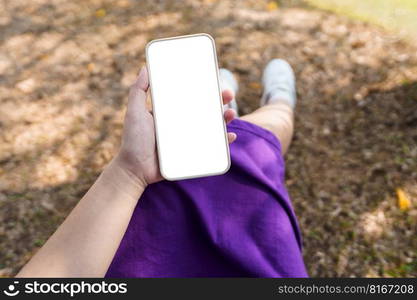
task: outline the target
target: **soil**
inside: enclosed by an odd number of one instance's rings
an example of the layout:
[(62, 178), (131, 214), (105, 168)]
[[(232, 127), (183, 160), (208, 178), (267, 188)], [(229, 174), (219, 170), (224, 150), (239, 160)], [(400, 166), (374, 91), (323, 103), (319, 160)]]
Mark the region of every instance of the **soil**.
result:
[[(19, 269), (47, 239), (86, 191), (115, 152), (119, 145), (128, 88), (144, 61), (144, 47), (148, 41), (155, 38), (202, 32), (208, 33), (215, 37), (220, 65), (229, 69), (239, 78), (240, 89), (237, 96), (240, 114), (249, 113), (257, 108), (262, 90), (260, 79), (263, 67), (271, 58), (280, 57), (291, 62), (297, 76), (298, 104), (296, 110), (295, 136), (287, 157), (287, 184), (304, 235), (304, 255), (310, 276), (402, 276), (413, 277), (417, 275), (417, 46), (377, 27), (309, 7), (299, 1), (268, 2), (251, 0), (239, 1), (161, 1), (98, 0), (82, 1), (46, 0), (26, 1), (0, 1), (0, 276), (13, 276)], [(399, 209), (396, 191), (401, 188), (411, 203), (408, 209)]]

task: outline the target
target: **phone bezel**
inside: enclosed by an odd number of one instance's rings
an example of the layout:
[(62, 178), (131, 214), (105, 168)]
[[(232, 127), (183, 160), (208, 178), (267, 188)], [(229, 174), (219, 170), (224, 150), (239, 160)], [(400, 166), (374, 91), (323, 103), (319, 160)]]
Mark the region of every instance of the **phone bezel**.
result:
[(171, 177), (164, 174), (162, 157), (160, 155), (159, 144), (160, 146), (157, 124), (157, 114), (155, 110), (153, 98), (153, 94), (151, 70), (149, 63), (148, 55), (149, 47), (154, 43), (161, 42), (178, 39), (191, 38), (197, 37), (204, 36), (210, 39), (214, 56), (214, 65), (215, 63), (217, 81), (219, 100), (219, 105), (221, 105), (221, 110), (223, 113), (223, 104), (222, 93), (219, 78), (219, 72), (216, 48), (214, 38), (210, 35), (206, 33), (200, 33), (196, 34), (186, 35), (164, 38), (156, 39), (151, 41), (147, 43), (145, 50), (146, 64), (148, 73), (150, 94), (152, 99), (151, 99), (154, 122), (156, 145), (158, 156), (159, 169), (161, 174), (163, 178), (170, 181), (188, 179), (220, 175), (224, 174), (230, 169), (231, 165), (230, 151), (227, 134), (227, 129), (225, 121), (222, 115), (223, 123), (223, 127), (227, 156), (227, 165), (225, 169), (217, 172), (187, 176)]

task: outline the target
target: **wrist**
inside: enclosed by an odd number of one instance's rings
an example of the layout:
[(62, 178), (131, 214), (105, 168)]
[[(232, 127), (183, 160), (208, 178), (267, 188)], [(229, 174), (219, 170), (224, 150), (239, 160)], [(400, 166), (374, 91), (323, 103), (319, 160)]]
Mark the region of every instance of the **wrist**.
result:
[(139, 185), (145, 188), (149, 185), (147, 181), (140, 171), (140, 168), (134, 166), (136, 166), (137, 165), (129, 155), (127, 155), (122, 151), (115, 156), (111, 162), (111, 164), (115, 165), (120, 169), (135, 182)]
[(147, 186), (146, 181), (142, 180), (135, 175), (121, 162), (117, 155), (105, 168), (103, 171), (102, 176), (106, 183), (113, 185), (117, 189), (122, 191), (127, 194), (131, 197), (137, 200)]

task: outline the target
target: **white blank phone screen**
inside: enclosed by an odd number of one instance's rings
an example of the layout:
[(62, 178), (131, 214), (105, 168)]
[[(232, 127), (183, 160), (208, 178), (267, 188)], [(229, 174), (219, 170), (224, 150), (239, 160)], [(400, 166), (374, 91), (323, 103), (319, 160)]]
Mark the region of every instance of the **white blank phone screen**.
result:
[(185, 37), (151, 42), (147, 48), (147, 60), (152, 92), (152, 96), (161, 173), (167, 179), (177, 179), (213, 175), (224, 173), (229, 168), (229, 152), (225, 130), (221, 97), (218, 81), (218, 73), (214, 43), (208, 36), (204, 35)]

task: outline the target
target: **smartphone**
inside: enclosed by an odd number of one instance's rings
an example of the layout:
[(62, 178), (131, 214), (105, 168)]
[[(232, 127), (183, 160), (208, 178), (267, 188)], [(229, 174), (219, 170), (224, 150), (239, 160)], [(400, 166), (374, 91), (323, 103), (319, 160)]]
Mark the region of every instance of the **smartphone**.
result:
[(168, 180), (176, 180), (223, 174), (230, 168), (230, 155), (225, 122), (223, 116), (223, 107), (214, 39), (209, 34), (195, 34), (154, 40), (148, 43), (146, 49), (146, 57), (149, 76), (158, 155), (160, 171), (163, 177)]

